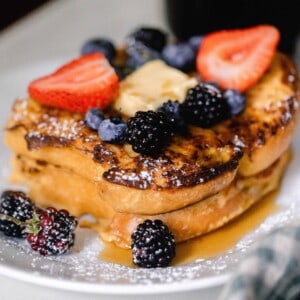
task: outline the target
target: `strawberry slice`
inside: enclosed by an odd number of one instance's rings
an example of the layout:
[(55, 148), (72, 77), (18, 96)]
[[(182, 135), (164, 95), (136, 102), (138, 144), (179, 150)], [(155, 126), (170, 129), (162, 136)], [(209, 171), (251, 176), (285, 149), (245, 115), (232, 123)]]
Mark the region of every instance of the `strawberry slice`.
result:
[(113, 101), (119, 86), (119, 80), (113, 68), (101, 53), (93, 53), (79, 57), (64, 65), (51, 74), (33, 81), (29, 84), (28, 91), (30, 97), (44, 105), (69, 110), (74, 112), (85, 113), (90, 107), (98, 107), (102, 109), (106, 107)]
[(275, 27), (268, 25), (260, 25), (244, 29), (225, 30), (214, 32), (205, 36), (197, 55), (197, 69), (200, 75), (204, 80), (213, 81), (219, 84), (221, 88), (226, 89), (232, 88), (243, 92), (255, 84), (269, 67), (277, 47), (280, 37), (280, 33)]

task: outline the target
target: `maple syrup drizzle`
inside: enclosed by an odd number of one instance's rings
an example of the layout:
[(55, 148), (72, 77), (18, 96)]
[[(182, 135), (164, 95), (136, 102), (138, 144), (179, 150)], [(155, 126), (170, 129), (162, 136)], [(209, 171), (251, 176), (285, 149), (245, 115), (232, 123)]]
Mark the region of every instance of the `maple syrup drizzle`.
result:
[[(178, 265), (192, 262), (198, 259), (204, 259), (213, 257), (221, 254), (235, 246), (239, 240), (259, 226), (267, 217), (280, 210), (275, 201), (277, 191), (269, 194), (262, 199), (247, 211), (237, 218), (219, 229), (200, 237), (181, 243), (177, 244), (176, 252), (176, 256), (172, 262), (172, 265)], [(131, 250), (120, 248), (112, 243), (103, 242), (104, 248), (100, 253), (100, 259), (113, 263), (133, 267)], [(97, 231), (97, 226), (86, 223), (82, 226), (94, 228)]]
[(198, 259), (212, 258), (213, 257), (219, 255), (232, 248), (237, 244), (239, 240), (259, 226), (267, 217), (279, 210), (279, 208), (275, 201), (277, 192), (273, 192), (263, 198), (256, 204), (243, 214), (231, 222), (216, 230), (203, 236), (184, 243), (177, 244), (177, 254), (173, 262), (174, 265), (192, 262)]

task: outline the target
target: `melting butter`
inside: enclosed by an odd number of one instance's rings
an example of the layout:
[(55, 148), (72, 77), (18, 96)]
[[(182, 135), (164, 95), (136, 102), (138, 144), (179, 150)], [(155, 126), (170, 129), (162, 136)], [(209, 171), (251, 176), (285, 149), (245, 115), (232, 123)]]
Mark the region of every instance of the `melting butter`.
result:
[(167, 65), (162, 60), (155, 60), (147, 63), (124, 79), (121, 83), (120, 86), (119, 94), (114, 104), (115, 109), (128, 116), (133, 116), (138, 111), (156, 110), (162, 103), (168, 100), (177, 100), (183, 103), (187, 90), (193, 87), (197, 84), (197, 80), (178, 70)]

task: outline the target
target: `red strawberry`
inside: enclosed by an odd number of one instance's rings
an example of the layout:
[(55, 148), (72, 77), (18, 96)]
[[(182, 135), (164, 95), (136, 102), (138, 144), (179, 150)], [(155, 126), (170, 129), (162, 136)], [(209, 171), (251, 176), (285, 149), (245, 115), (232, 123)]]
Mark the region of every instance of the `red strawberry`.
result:
[(280, 37), (280, 33), (275, 27), (268, 25), (260, 25), (245, 29), (225, 30), (212, 33), (205, 36), (197, 55), (197, 69), (200, 75), (204, 80), (213, 81), (217, 83), (224, 89), (234, 88), (242, 92), (254, 85), (264, 73), (269, 66), (276, 50)]
[(101, 53), (93, 53), (79, 57), (64, 65), (50, 75), (42, 77), (30, 83), (28, 90), (30, 97), (43, 104), (43, 105), (65, 109), (75, 112), (84, 113), (91, 107), (98, 107), (102, 109), (109, 105), (113, 100), (118, 89), (119, 83), (118, 77), (113, 68)]

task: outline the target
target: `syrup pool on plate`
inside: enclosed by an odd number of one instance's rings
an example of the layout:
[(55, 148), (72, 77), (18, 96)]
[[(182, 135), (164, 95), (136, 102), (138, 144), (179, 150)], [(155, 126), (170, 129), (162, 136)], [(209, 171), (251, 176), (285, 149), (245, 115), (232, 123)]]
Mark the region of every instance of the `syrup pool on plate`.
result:
[[(176, 256), (171, 265), (178, 265), (192, 262), (198, 259), (207, 259), (219, 255), (232, 248), (237, 244), (239, 240), (259, 226), (267, 217), (279, 210), (279, 208), (275, 201), (277, 193), (277, 191), (269, 194), (243, 214), (228, 224), (219, 229), (200, 237), (193, 239), (189, 241), (177, 244)], [(131, 250), (120, 248), (111, 243), (104, 243), (104, 248), (99, 255), (100, 259), (105, 261), (127, 266), (134, 267), (132, 260)], [(97, 226), (85, 222), (80, 225), (86, 227), (90, 227), (97, 230)]]

